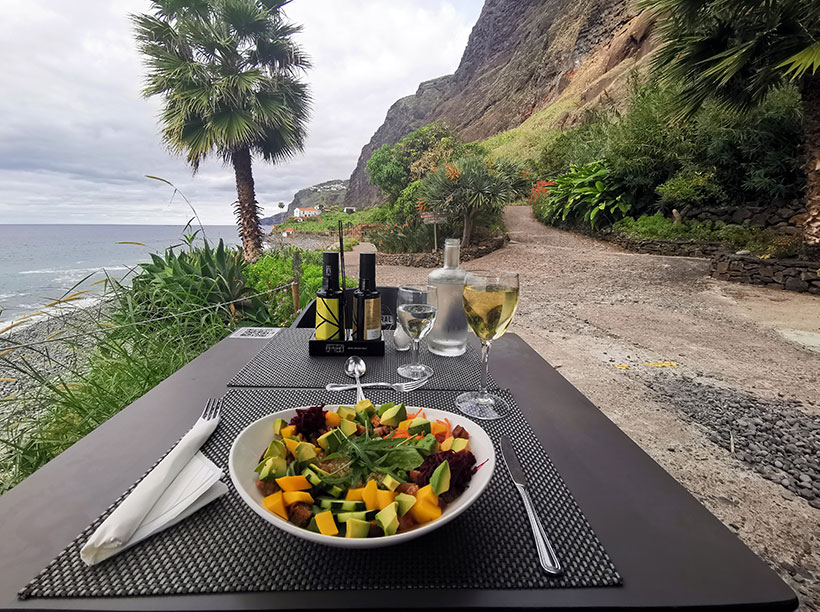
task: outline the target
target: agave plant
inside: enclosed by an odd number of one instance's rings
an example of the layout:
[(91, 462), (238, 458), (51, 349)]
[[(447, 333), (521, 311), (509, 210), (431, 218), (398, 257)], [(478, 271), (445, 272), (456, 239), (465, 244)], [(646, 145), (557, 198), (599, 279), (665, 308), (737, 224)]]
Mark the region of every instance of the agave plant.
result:
[(805, 145), (808, 154), (807, 173), (807, 219), (804, 226), (806, 242), (820, 243), (820, 74), (820, 3), (816, 0), (641, 0), (641, 5), (657, 14), (659, 21), (659, 32), (662, 43), (653, 60), (655, 71), (663, 77), (683, 84), (679, 99), (683, 116), (692, 115), (707, 99), (715, 99), (742, 112), (759, 103), (771, 89), (790, 79), (798, 83), (801, 89), (806, 117)]
[(195, 172), (207, 156), (216, 154), (234, 169), (237, 191), (236, 211), (246, 260), (253, 261), (261, 254), (262, 237), (252, 169), (252, 156), (257, 155), (271, 164), (285, 160), (303, 149), (310, 99), (306, 85), (298, 80), (298, 74), (309, 67), (309, 61), (291, 37), (301, 29), (286, 20), (281, 10), (290, 0), (153, 0), (151, 14), (132, 15), (140, 51), (144, 55), (148, 70), (143, 94), (147, 97), (161, 95), (165, 104), (161, 116), (162, 136), (172, 152), (183, 154)]

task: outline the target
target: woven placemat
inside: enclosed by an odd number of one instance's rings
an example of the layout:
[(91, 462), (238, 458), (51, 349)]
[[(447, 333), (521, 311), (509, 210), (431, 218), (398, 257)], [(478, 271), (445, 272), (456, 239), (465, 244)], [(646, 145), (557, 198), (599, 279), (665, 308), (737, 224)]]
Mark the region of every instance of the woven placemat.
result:
[[(314, 330), (294, 328), (281, 331), (227, 384), (231, 387), (323, 388), (328, 383), (354, 383), (343, 374), (346, 357), (317, 357), (308, 355), (308, 342)], [(463, 356), (450, 358), (437, 356), (421, 348), (421, 362), (433, 368), (434, 375), (424, 387), (428, 389), (451, 390), (477, 389), (480, 381), (481, 365), (480, 347), (468, 342), (467, 350)], [(407, 382), (397, 374), (397, 367), (410, 361), (410, 351), (398, 352), (393, 341), (393, 331), (384, 332), (385, 345), (385, 357), (365, 357), (367, 371), (361, 382)], [(494, 388), (496, 384), (490, 379), (490, 386)], [(349, 401), (336, 398), (336, 402)]]
[[(231, 492), (185, 521), (96, 566), (87, 568), (78, 557), (81, 546), (117, 504), (94, 522), (19, 593), (21, 598), (165, 595), (228, 592), (405, 589), (516, 589), (619, 586), (621, 579), (609, 557), (507, 390), (501, 393), (511, 403), (511, 412), (504, 420), (481, 423), (495, 443), (503, 432), (511, 437), (530, 479), (532, 498), (567, 572), (559, 578), (549, 578), (540, 568), (525, 512), (500, 456), (495, 474), (483, 495), (457, 519), (430, 534), (398, 546), (362, 551), (326, 547), (306, 542), (267, 523), (244, 504), (226, 477)], [(228, 391), (222, 422), (202, 451), (218, 465), (225, 467), (231, 443), (244, 427), (266, 414), (291, 407), (332, 401), (335, 397), (326, 391), (279, 389), (245, 389)], [(415, 391), (411, 404), (452, 411), (455, 392)], [(391, 392), (373, 392), (369, 397), (380, 403), (396, 399)]]

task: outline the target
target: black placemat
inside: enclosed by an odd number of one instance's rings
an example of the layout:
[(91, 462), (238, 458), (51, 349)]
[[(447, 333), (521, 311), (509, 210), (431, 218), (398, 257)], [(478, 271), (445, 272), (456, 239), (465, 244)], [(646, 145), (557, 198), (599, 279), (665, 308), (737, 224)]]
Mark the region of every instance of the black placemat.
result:
[[(294, 328), (281, 331), (227, 384), (231, 387), (251, 387), (322, 388), (329, 383), (354, 383), (353, 379), (345, 377), (343, 366), (347, 357), (313, 357), (308, 354), (308, 342), (314, 330)], [(481, 365), (480, 347), (468, 342), (467, 350), (463, 356), (448, 358), (435, 355), (422, 348), (421, 361), (433, 368), (435, 374), (424, 387), (429, 389), (452, 390), (477, 389), (480, 381)], [(384, 336), (386, 345), (384, 357), (365, 357), (367, 371), (361, 382), (407, 382), (397, 374), (397, 367), (410, 361), (410, 351), (401, 352), (396, 350), (391, 331), (385, 331)], [(337, 398), (336, 402), (351, 401)], [(490, 387), (496, 387), (490, 378)]]
[[(414, 589), (515, 589), (619, 586), (621, 579), (609, 557), (507, 390), (501, 394), (511, 403), (512, 411), (504, 420), (482, 423), (495, 443), (503, 432), (511, 437), (531, 481), (532, 498), (567, 572), (560, 578), (548, 578), (540, 568), (525, 512), (499, 454), (495, 474), (483, 495), (457, 519), (430, 534), (395, 547), (359, 551), (327, 547), (306, 542), (267, 523), (243, 503), (226, 476), (230, 492), (185, 521), (96, 566), (87, 568), (79, 558), (79, 549), (116, 504), (94, 522), (19, 593), (21, 598), (167, 595), (223, 592)], [(219, 466), (226, 467), (231, 442), (245, 426), (271, 412), (296, 406), (332, 401), (335, 397), (326, 391), (278, 389), (245, 389), (228, 391), (221, 424), (202, 451)], [(456, 392), (415, 391), (411, 404), (452, 411)], [(376, 403), (396, 399), (389, 391), (368, 394)]]

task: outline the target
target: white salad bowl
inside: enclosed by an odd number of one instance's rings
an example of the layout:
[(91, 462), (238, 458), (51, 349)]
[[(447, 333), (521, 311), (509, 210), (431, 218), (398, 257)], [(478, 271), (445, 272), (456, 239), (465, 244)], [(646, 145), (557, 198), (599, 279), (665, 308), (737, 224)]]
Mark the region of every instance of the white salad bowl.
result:
[[(453, 427), (460, 425), (470, 434), (470, 446), (480, 468), (474, 474), (468, 487), (457, 499), (447, 505), (439, 519), (416, 527), (409, 531), (389, 536), (362, 538), (350, 538), (322, 535), (299, 527), (268, 511), (263, 504), (263, 496), (256, 486), (257, 475), (254, 471), (260, 457), (273, 438), (273, 423), (278, 417), (288, 421), (297, 413), (296, 408), (273, 413), (252, 423), (239, 434), (232, 445), (229, 456), (229, 473), (234, 486), (241, 497), (255, 513), (276, 527), (303, 539), (320, 544), (345, 548), (373, 548), (400, 544), (431, 532), (453, 520), (475, 502), (490, 482), (495, 466), (495, 454), (492, 442), (481, 426), (464, 416), (439, 410), (424, 408), (425, 415), (431, 421), (448, 418)], [(325, 405), (325, 410), (336, 411), (338, 405)], [(419, 407), (407, 407), (408, 413), (415, 413)]]

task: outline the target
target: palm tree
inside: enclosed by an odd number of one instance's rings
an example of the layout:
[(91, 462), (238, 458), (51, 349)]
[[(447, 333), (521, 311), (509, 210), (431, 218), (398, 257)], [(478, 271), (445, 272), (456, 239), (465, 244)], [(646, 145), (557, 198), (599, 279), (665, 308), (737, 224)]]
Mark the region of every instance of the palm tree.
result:
[(653, 59), (653, 68), (661, 77), (682, 83), (683, 88), (679, 100), (683, 115), (692, 115), (707, 99), (713, 99), (744, 112), (761, 101), (771, 89), (790, 79), (797, 81), (801, 89), (806, 119), (805, 144), (807, 156), (807, 217), (804, 227), (807, 242), (820, 244), (820, 76), (816, 73), (820, 65), (820, 2), (816, 0), (641, 0), (642, 6), (656, 13), (659, 19), (659, 32), (662, 43)]
[(185, 155), (194, 172), (208, 155), (217, 154), (234, 168), (237, 192), (235, 207), (246, 261), (255, 261), (261, 252), (262, 236), (252, 170), (252, 159), (255, 154), (271, 164), (285, 160), (303, 149), (310, 99), (306, 85), (296, 77), (309, 66), (309, 61), (291, 37), (301, 29), (285, 20), (282, 9), (290, 0), (153, 0), (151, 14), (132, 15), (138, 44), (148, 66), (144, 96), (163, 96), (164, 107), (160, 117), (163, 138), (172, 152)]

